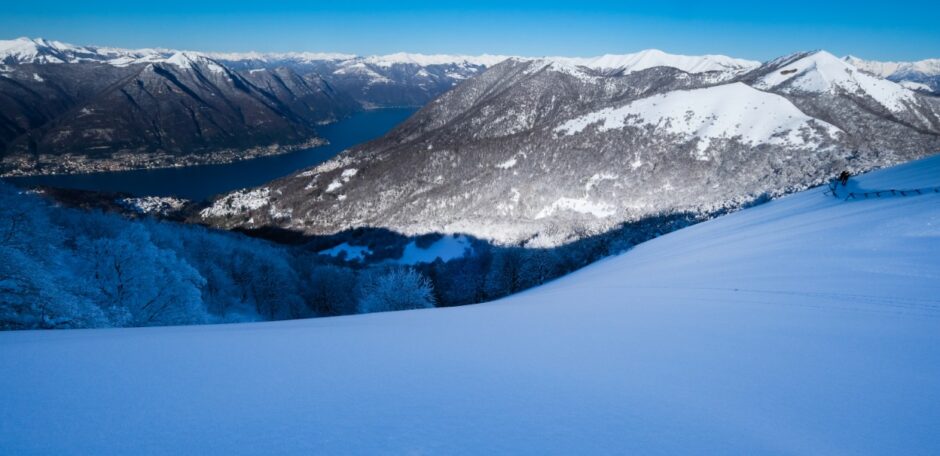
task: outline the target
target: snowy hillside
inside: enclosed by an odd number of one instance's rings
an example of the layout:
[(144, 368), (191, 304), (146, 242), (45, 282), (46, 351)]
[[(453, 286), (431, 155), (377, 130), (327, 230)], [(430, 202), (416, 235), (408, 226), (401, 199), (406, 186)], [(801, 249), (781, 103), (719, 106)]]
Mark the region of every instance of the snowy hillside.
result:
[[(548, 285), (497, 302), (474, 306), (288, 322), (204, 327), (0, 333), (0, 402), (0, 453), (100, 454), (104, 453), (455, 454), (730, 454), (934, 454), (940, 451), (940, 363), (940, 194), (841, 201), (814, 189), (660, 237)], [(940, 187), (940, 155), (852, 180), (852, 191)]]
[(323, 52), (284, 52), (278, 53), (242, 52), (200, 52), (165, 49), (141, 49), (137, 50), (94, 46), (80, 46), (42, 38), (22, 37), (10, 40), (0, 40), (0, 63), (16, 64), (21, 63), (63, 63), (100, 62), (121, 66), (136, 63), (166, 62), (175, 63), (173, 56), (182, 53), (202, 56), (218, 60), (231, 62), (302, 63), (357, 61), (387, 67), (402, 64), (422, 66), (443, 65), (460, 65), (491, 66), (505, 60), (508, 56), (488, 55), (473, 56), (461, 55), (428, 55), (403, 52), (385, 55), (376, 55), (365, 57), (350, 54)]
[(0, 40), (0, 63), (9, 64), (50, 64), (96, 62), (108, 63), (117, 66), (125, 66), (131, 64), (161, 61), (172, 55), (174, 51), (163, 49), (143, 49), (135, 50), (105, 47), (87, 46), (80, 46), (42, 38), (33, 38), (21, 37), (10, 40)]
[(888, 62), (865, 60), (852, 56), (846, 56), (844, 60), (859, 69), (868, 73), (897, 82), (913, 90), (940, 93), (940, 59), (928, 59), (910, 62)]
[(822, 133), (829, 138), (835, 137), (841, 132), (838, 128), (805, 115), (784, 97), (760, 91), (740, 82), (712, 87), (692, 90), (675, 91), (635, 101), (623, 107), (605, 109), (570, 120), (555, 129), (556, 132), (569, 135), (581, 132), (590, 125), (597, 124), (600, 131), (622, 128), (629, 124), (648, 125), (676, 134), (697, 138), (697, 158), (707, 160), (706, 151), (712, 139), (740, 137), (742, 142), (752, 145), (768, 143), (807, 148), (819, 146), (819, 142), (811, 138)]
[(781, 71), (771, 73), (765, 76), (754, 85), (760, 89), (770, 89), (783, 86), (786, 92), (833, 93), (838, 90), (853, 94), (858, 93), (866, 95), (874, 99), (891, 111), (900, 111), (917, 102), (913, 92), (893, 82), (875, 77), (860, 71), (853, 66), (825, 51), (820, 51), (793, 59), (786, 57), (768, 63), (768, 65), (780, 64)]
[(690, 73), (699, 73), (715, 71), (738, 71), (756, 68), (761, 62), (734, 58), (721, 55), (688, 56), (671, 54), (655, 49), (648, 49), (636, 53), (617, 55), (608, 54), (603, 56), (587, 58), (575, 57), (548, 57), (547, 60), (569, 65), (579, 66), (599, 70), (619, 70), (625, 73), (635, 72), (656, 67), (671, 67)]

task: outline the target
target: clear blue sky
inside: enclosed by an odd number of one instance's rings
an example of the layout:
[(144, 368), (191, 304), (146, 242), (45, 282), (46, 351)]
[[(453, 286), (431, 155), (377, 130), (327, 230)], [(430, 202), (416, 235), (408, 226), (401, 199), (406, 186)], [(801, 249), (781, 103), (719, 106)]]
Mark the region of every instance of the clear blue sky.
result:
[(440, 1), (298, 1), (258, 0), (249, 2), (208, 0), (100, 1), (47, 1), (7, 1), (0, 9), (0, 33), (4, 37), (37, 36), (75, 43), (135, 47), (163, 47), (211, 51), (329, 51), (369, 54), (402, 51), (430, 53), (482, 53), (528, 55), (593, 55), (630, 52), (653, 47), (675, 53), (721, 53), (745, 58), (766, 59), (800, 50), (826, 49), (838, 55), (853, 54), (863, 58), (900, 60), (940, 57), (940, 0), (895, 2), (800, 0), (710, 2), (706, 1), (565, 1), (481, 1), (463, 3)]

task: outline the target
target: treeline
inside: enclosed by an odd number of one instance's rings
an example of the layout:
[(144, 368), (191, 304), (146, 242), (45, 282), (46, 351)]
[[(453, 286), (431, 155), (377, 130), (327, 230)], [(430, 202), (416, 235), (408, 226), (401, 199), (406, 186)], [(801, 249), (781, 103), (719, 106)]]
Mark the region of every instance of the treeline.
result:
[(551, 280), (614, 252), (621, 251), (658, 234), (696, 221), (689, 215), (668, 216), (625, 226), (620, 230), (553, 249), (532, 249), (493, 246), (475, 239), (472, 254), (462, 259), (407, 267), (387, 263), (364, 266), (321, 255), (308, 246), (287, 246), (239, 234), (150, 219), (126, 219), (118, 215), (54, 206), (38, 195), (27, 194), (0, 182), (0, 329), (150, 326), (289, 319), (469, 304), (496, 299)]

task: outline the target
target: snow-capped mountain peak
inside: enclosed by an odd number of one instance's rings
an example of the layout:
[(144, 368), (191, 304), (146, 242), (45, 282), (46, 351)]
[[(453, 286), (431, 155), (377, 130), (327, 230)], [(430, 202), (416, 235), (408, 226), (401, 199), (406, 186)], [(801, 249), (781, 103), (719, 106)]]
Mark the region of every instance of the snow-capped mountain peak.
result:
[(901, 63), (897, 62), (890, 62), (868, 61), (850, 55), (843, 58), (845, 62), (861, 70), (880, 77), (885, 78), (894, 73), (900, 68)]
[(787, 92), (832, 93), (838, 90), (854, 94), (867, 95), (888, 109), (895, 112), (904, 110), (908, 104), (917, 102), (915, 93), (896, 83), (870, 75), (858, 69), (847, 62), (825, 51), (817, 51), (780, 58), (770, 62), (765, 66), (772, 69), (754, 84), (757, 88), (766, 90), (777, 89)]
[(909, 89), (929, 93), (940, 93), (940, 59), (930, 59), (907, 62), (886, 62), (867, 60), (848, 55), (844, 60), (857, 68), (870, 74), (897, 82)]
[(159, 49), (147, 49), (133, 50), (107, 47), (85, 46), (79, 46), (42, 38), (32, 38), (22, 37), (11, 40), (0, 40), (0, 63), (9, 64), (52, 64), (93, 62), (106, 63), (118, 66), (125, 66), (130, 64), (160, 61), (173, 54), (174, 51)]
[(87, 51), (82, 48), (76, 47), (56, 41), (52, 41), (41, 38), (32, 39), (25, 37), (22, 37), (11, 40), (0, 40), (0, 62), (11, 64), (18, 63), (64, 63), (69, 61), (69, 57), (65, 53), (72, 51)]
[(599, 70), (620, 70), (626, 73), (636, 72), (655, 67), (671, 67), (690, 73), (699, 73), (713, 71), (736, 71), (752, 69), (759, 66), (761, 62), (733, 58), (721, 55), (711, 55), (693, 56), (670, 54), (657, 49), (649, 49), (634, 53), (618, 55), (610, 54), (590, 58), (570, 57), (548, 57), (547, 60), (563, 64), (584, 67)]
[(477, 56), (437, 54), (430, 55), (426, 54), (400, 52), (386, 55), (376, 55), (363, 58), (364, 62), (382, 67), (389, 67), (396, 64), (410, 64), (419, 66), (440, 65), (467, 65), (490, 66), (497, 64), (508, 58), (508, 56), (486, 54)]
[(936, 76), (940, 75), (940, 59), (927, 59), (918, 61), (906, 62), (882, 61), (865, 60), (851, 55), (844, 58), (843, 60), (859, 69), (880, 77), (886, 78), (897, 75), (903, 75), (917, 73), (929, 76)]
[(204, 66), (214, 73), (225, 73), (226, 71), (222, 65), (202, 54), (193, 52), (184, 51), (180, 51), (161, 61), (183, 69), (191, 70), (197, 67)]
[(209, 52), (201, 54), (214, 59), (233, 62), (252, 61), (266, 62), (293, 61), (300, 63), (309, 63), (325, 61), (341, 61), (354, 59), (358, 56), (354, 54), (319, 52), (288, 52), (266, 53), (251, 51), (253, 52)]

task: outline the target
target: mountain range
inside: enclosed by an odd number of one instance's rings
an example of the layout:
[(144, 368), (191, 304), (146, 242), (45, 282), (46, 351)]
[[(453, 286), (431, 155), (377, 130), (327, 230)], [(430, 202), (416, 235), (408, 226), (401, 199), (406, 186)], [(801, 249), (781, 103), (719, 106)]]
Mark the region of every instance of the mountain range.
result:
[(463, 80), (471, 77), (502, 57), (427, 56), (414, 54), (366, 57), (337, 54), (292, 53), (278, 54), (218, 54), (158, 49), (131, 50), (76, 46), (49, 40), (21, 38), (0, 43), (0, 175), (64, 173), (175, 166), (232, 161), (308, 147), (323, 142), (317, 135), (317, 125), (333, 122), (358, 110), (386, 107), (423, 105)]
[[(289, 52), (283, 53), (207, 53), (154, 48), (133, 50), (108, 47), (80, 46), (44, 39), (19, 38), (0, 42), (0, 175), (67, 173), (219, 163), (284, 152), (318, 144), (317, 125), (332, 122), (358, 110), (398, 106), (421, 106), (510, 57), (497, 55), (429, 55), (400, 53), (381, 56), (360, 56), (338, 53)], [(607, 79), (664, 66), (692, 74), (710, 74), (725, 77), (737, 70), (757, 68), (760, 62), (717, 56), (677, 56), (651, 50), (627, 55), (607, 55), (591, 58), (554, 57), (546, 59), (511, 57), (516, 62), (551, 61), (553, 68), (577, 76), (583, 68)], [(886, 78), (923, 93), (937, 91), (940, 68), (936, 60), (900, 63), (865, 61), (847, 56), (844, 61), (873, 75)]]
[(940, 94), (940, 59), (929, 59), (911, 62), (885, 62), (865, 60), (852, 56), (848, 56), (843, 59), (848, 63), (871, 74), (897, 82), (910, 89), (928, 93)]
[(382, 227), (412, 236), (432, 232), (465, 233), (502, 244), (549, 247), (611, 230), (625, 223), (672, 213), (715, 214), (821, 183), (844, 170), (859, 172), (929, 155), (940, 150), (940, 99), (869, 74), (824, 51), (797, 53), (762, 63), (717, 56), (687, 57), (646, 51), (630, 56), (584, 60), (559, 58), (531, 59), (510, 58), (450, 90), (382, 138), (347, 151), (329, 161), (258, 188), (225, 195), (200, 214), (196, 221), (226, 228), (254, 229), (275, 227), (311, 235), (331, 234), (359, 227)]

